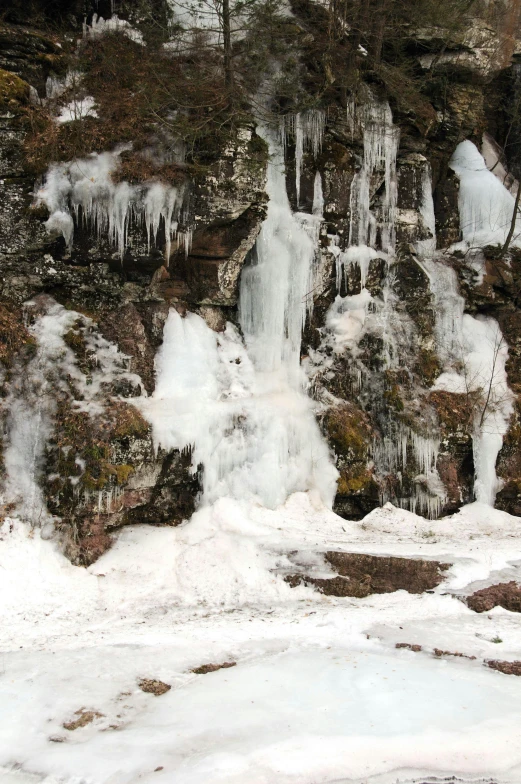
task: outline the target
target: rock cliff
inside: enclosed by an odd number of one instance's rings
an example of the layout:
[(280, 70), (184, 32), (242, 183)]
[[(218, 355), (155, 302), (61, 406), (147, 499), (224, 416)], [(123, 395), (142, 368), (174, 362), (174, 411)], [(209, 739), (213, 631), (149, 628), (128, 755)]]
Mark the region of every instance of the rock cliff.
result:
[[(300, 354), (315, 412), (339, 473), (334, 508), (339, 515), (356, 520), (387, 500), (434, 518), (453, 511), (479, 494), (512, 514), (521, 514), (521, 254), (516, 231), (505, 248), (520, 168), (521, 115), (515, 109), (521, 96), (521, 2), (490, 2), (472, 11), (462, 31), (448, 38), (440, 27), (410, 25), (401, 36), (401, 57), (409, 69), (411, 82), (383, 60), (378, 69), (359, 67), (356, 84), (340, 84), (333, 64), (318, 59), (312, 42), (324, 20), (320, 4), (294, 0), (286, 13), (299, 42), (298, 59), (309, 108), (278, 107), (284, 118), (286, 188), (294, 214), (308, 216), (317, 250)], [(219, 335), (228, 322), (238, 326), (238, 299), (242, 269), (255, 264), (256, 242), (267, 213), (267, 146), (253, 114), (242, 110), (193, 164), (183, 165), (164, 124), (147, 130), (147, 143), (134, 144), (134, 89), (112, 120), (102, 100), (109, 76), (96, 75), (96, 62), (115, 46), (127, 69), (138, 68), (140, 35), (153, 47), (147, 11), (160, 21), (169, 9), (149, 0), (140, 12), (120, 10), (119, 26), (95, 37), (96, 13), (110, 19), (112, 10), (63, 0), (50, 5), (12, 3), (0, 24), (0, 270), (2, 473), (5, 508), (19, 507), (27, 518), (61, 534), (67, 554), (76, 563), (89, 564), (109, 546), (111, 529), (135, 522), (176, 525), (189, 517), (199, 502), (206, 465), (195, 465), (191, 449), (161, 449), (137, 401), (154, 392), (154, 364), (170, 309), (197, 314)], [(467, 183), (468, 172), (480, 171), (480, 153), (487, 173), (502, 190), (493, 200), (504, 205), (498, 217), (470, 226), (480, 208), (466, 194), (490, 187), (483, 179)], [(73, 94), (74, 68), (84, 68), (84, 94)], [(317, 96), (310, 83), (312, 74), (322, 74), (328, 87)], [(486, 368), (475, 364), (484, 346)]]

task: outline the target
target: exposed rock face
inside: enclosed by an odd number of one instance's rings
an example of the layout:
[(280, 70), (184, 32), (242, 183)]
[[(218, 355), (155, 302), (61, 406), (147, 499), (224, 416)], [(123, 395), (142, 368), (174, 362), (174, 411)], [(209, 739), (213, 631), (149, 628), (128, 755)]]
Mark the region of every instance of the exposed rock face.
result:
[(411, 593), (421, 593), (434, 588), (443, 581), (443, 571), (451, 565), (438, 562), (387, 556), (375, 556), (355, 553), (327, 552), (324, 559), (338, 572), (339, 576), (327, 579), (295, 575), (287, 577), (286, 581), (293, 587), (302, 583), (313, 585), (322, 593), (328, 595), (361, 598), (373, 594), (388, 593), (403, 589)]
[(492, 660), (485, 662), (489, 668), (496, 670), (504, 674), (511, 675), (521, 676), (521, 661), (510, 661)]
[(466, 602), (471, 609), (478, 613), (490, 611), (494, 606), (500, 606), (512, 612), (521, 612), (521, 588), (516, 582), (512, 581), (511, 582), (494, 585), (476, 592), (467, 598)]
[[(310, 214), (316, 208), (316, 180), (320, 174), (323, 219), (319, 227), (313, 309), (305, 328), (302, 350), (321, 427), (333, 452), (340, 475), (334, 509), (345, 518), (358, 519), (386, 499), (431, 516), (452, 512), (473, 498), (475, 405), (471, 394), (432, 389), (444, 366), (435, 341), (439, 308), (421, 249), (436, 236), (437, 248), (446, 252), (438, 262), (456, 275), (467, 313), (495, 317), (509, 346), (508, 381), (514, 396), (514, 412), (496, 467), (504, 485), (496, 497), (499, 508), (521, 515), (521, 252), (513, 248), (504, 259), (496, 248), (485, 247), (481, 275), (473, 255), (450, 247), (461, 239), (458, 205), (459, 180), (447, 164), (458, 142), (468, 138), (479, 146), (486, 131), (502, 146), (520, 135), (519, 120), (510, 113), (518, 85), (520, 3), (515, 0), (503, 15), (493, 12), (494, 2), (448, 47), (442, 46), (444, 32), (433, 28), (408, 31), (406, 44), (411, 66), (424, 76), (414, 98), (391, 80), (372, 74), (355, 91), (349, 117), (341, 100), (332, 97), (326, 108), (324, 135), (317, 150), (304, 146), (299, 161), (300, 194), (297, 198), (297, 153), (294, 134), (287, 135), (287, 191), (294, 210)], [(138, 219), (130, 224), (124, 254), (77, 213), (72, 247), (45, 229), (47, 211), (32, 206), (36, 175), (28, 163), (26, 145), (31, 122), (30, 102), (44, 97), (47, 77), (62, 78), (67, 67), (64, 43), (78, 35), (83, 14), (110, 13), (110, 4), (81, 2), (34, 3), (27, 12), (16, 2), (0, 27), (0, 313), (3, 420), (8, 431), (8, 404), (38, 349), (27, 315), (26, 302), (48, 297), (84, 319), (63, 336), (78, 370), (89, 380), (97, 363), (84, 338), (93, 331), (125, 355), (126, 369), (100, 393), (98, 410), (80, 410), (78, 389), (56, 393), (40, 479), (49, 512), (60, 519), (68, 554), (77, 563), (91, 563), (110, 543), (110, 531), (127, 523), (177, 524), (194, 512), (200, 490), (199, 466), (192, 466), (190, 454), (156, 452), (150, 429), (134, 404), (139, 396), (154, 391), (154, 362), (170, 307), (198, 313), (214, 331), (223, 331), (228, 320), (236, 323), (240, 275), (265, 219), (267, 146), (257, 134), (251, 118), (242, 117), (206, 169), (190, 174), (180, 227), (190, 242), (168, 244), (162, 222), (153, 243)], [(364, 135), (359, 119), (370, 92), (381, 106), (388, 100), (399, 137), (393, 212), (396, 254), (391, 265), (377, 252), (364, 262), (346, 261), (339, 273), (340, 255), (348, 249), (355, 219), (356, 186), (364, 166)], [(355, 595), (437, 583), (438, 566), (426, 564), (415, 577), (408, 563), (403, 581), (397, 564), (386, 563), (389, 586), (379, 582), (368, 562), (345, 574), (339, 561), (339, 577), (319, 584), (321, 590)], [(333, 312), (339, 297), (350, 298), (359, 320), (357, 341), (333, 341), (331, 319), (343, 320), (344, 311)], [(386, 212), (386, 173), (380, 165), (368, 176), (369, 201), (377, 223)], [(312, 38), (315, 3), (293, 3), (295, 25)], [(63, 21), (55, 33), (42, 32), (49, 9)], [(516, 154), (507, 146), (501, 164), (516, 172)], [(425, 187), (432, 187), (435, 215), (430, 218), (425, 209)], [(356, 309), (356, 297), (371, 297), (371, 307)], [(164, 3), (148, 1), (155, 14), (164, 14)], [(382, 245), (380, 225), (375, 243)]]

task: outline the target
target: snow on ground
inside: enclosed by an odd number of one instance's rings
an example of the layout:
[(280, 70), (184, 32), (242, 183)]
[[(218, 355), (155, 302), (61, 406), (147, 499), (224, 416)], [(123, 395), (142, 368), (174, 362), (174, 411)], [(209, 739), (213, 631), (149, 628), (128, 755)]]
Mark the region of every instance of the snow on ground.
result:
[[(442, 521), (429, 521), (388, 504), (357, 523), (342, 520), (301, 492), (276, 511), (225, 499), (198, 511), (191, 521), (177, 528), (132, 527), (121, 530), (112, 549), (87, 570), (69, 565), (54, 544), (15, 520), (4, 523), (0, 545), (0, 594), (4, 621), (0, 643), (0, 783), (133, 784), (137, 782), (256, 784), (425, 781), (425, 777), (455, 775), (466, 781), (520, 782), (521, 770), (521, 679), (488, 670), (482, 660), (521, 658), (521, 623), (517, 615), (498, 608), (478, 616), (457, 598), (469, 583), (480, 587), (516, 575), (521, 559), (520, 520), (477, 503)], [(453, 563), (445, 581), (432, 592), (414, 596), (403, 591), (353, 600), (325, 597), (305, 588), (290, 589), (282, 577), (304, 563), (308, 574), (332, 574), (319, 554), (329, 549), (434, 558)], [(161, 697), (142, 692), (137, 684), (141, 678), (160, 679), (173, 687)], [(62, 728), (81, 709), (99, 714), (88, 724), (73, 731)], [(201, 664), (237, 661), (237, 666), (200, 676), (190, 672)], [(476, 656), (476, 660), (433, 656), (433, 648)], [(394, 648), (400, 642), (423, 645), (420, 653)]]

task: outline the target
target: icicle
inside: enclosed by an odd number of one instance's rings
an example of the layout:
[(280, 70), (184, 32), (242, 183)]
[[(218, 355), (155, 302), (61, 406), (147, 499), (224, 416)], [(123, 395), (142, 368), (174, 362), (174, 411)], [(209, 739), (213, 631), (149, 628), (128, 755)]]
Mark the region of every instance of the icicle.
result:
[[(410, 497), (398, 499), (400, 506), (414, 512), (418, 512), (432, 518), (438, 516), (446, 501), (446, 491), (437, 471), (436, 465), (439, 452), (439, 440), (433, 437), (424, 437), (407, 427), (397, 427), (392, 434), (374, 442), (373, 447), (373, 457), (377, 471), (381, 476), (392, 475), (400, 476), (402, 471), (407, 468), (408, 460), (412, 459), (421, 473), (414, 478), (415, 485)], [(384, 493), (381, 500), (383, 504), (389, 500), (388, 496)]]
[(318, 170), (315, 175), (314, 184), (314, 193), (312, 210), (312, 214), (320, 218), (323, 218), (324, 202), (321, 173)]
[(365, 289), (370, 262), (375, 259), (380, 258), (381, 254), (366, 246), (351, 246), (344, 252), (339, 252), (336, 256), (337, 290), (341, 289), (342, 280), (347, 278), (347, 274), (350, 267), (356, 266), (360, 267), (361, 285), (361, 289)]
[[(396, 164), (399, 136), (399, 129), (393, 125), (391, 111), (388, 104), (374, 102), (363, 107), (359, 110), (361, 126), (363, 130), (364, 156), (361, 170), (355, 174), (351, 188), (350, 203), (350, 226), (349, 245), (375, 247), (378, 226), (381, 236), (381, 248), (384, 252), (393, 254), (395, 243), (395, 227), (397, 192)], [(384, 174), (384, 192), (379, 221), (371, 212), (371, 188), (372, 180), (377, 170)]]
[(297, 206), (300, 201), (300, 188), (302, 164), (304, 149), (304, 133), (302, 125), (302, 117), (300, 113), (297, 113), (295, 121), (295, 159), (296, 181), (296, 194)]
[[(168, 265), (172, 240), (176, 235), (185, 195), (184, 187), (154, 183), (137, 186), (124, 182), (114, 184), (112, 176), (119, 164), (119, 157), (124, 147), (112, 153), (93, 154), (88, 159), (50, 166), (44, 185), (37, 194), (37, 201), (45, 204), (51, 213), (46, 225), (48, 231), (58, 231), (63, 235), (68, 247), (72, 247), (74, 224), (71, 213), (75, 215), (77, 223), (82, 218), (85, 225), (94, 227), (100, 240), (106, 237), (117, 249), (122, 259), (128, 243), (128, 232), (132, 221), (144, 222), (149, 250), (152, 242), (157, 243), (161, 224), (165, 230), (165, 257)], [(191, 232), (186, 232), (183, 236), (185, 251), (189, 252), (191, 241)]]
[(293, 133), (295, 140), (295, 169), (297, 206), (300, 200), (300, 190), (303, 156), (306, 151), (310, 150), (316, 160), (322, 146), (325, 128), (325, 114), (324, 110), (313, 109), (285, 118), (280, 127), (280, 136), (284, 152), (288, 131)]

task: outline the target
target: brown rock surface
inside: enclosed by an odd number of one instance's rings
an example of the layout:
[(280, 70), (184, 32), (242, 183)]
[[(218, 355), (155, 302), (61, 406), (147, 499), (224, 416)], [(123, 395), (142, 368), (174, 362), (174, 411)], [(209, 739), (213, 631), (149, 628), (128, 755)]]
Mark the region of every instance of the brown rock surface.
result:
[(171, 686), (159, 680), (151, 679), (142, 679), (139, 683), (139, 687), (143, 692), (152, 694), (156, 696), (160, 696), (164, 694), (170, 690)]
[(335, 596), (360, 598), (379, 593), (388, 593), (400, 590), (405, 590), (410, 593), (420, 593), (435, 588), (443, 579), (441, 572), (449, 568), (449, 564), (418, 559), (403, 558), (392, 556), (378, 556), (354, 553), (326, 552), (325, 558), (339, 574), (338, 578), (315, 578), (302, 575), (291, 575), (285, 579), (293, 588), (302, 583), (313, 585), (322, 593)]
[(477, 591), (466, 599), (467, 605), (476, 612), (480, 613), (489, 611), (496, 606), (500, 606), (513, 612), (521, 612), (521, 587), (514, 581), (506, 583), (502, 583), (485, 588)]
[(489, 660), (485, 663), (489, 668), (494, 669), (504, 674), (511, 675), (521, 676), (521, 661), (509, 661), (493, 660)]
[(218, 664), (208, 664), (192, 669), (193, 674), (206, 674), (214, 672), (224, 668), (230, 668), (236, 666), (236, 662), (226, 662)]

